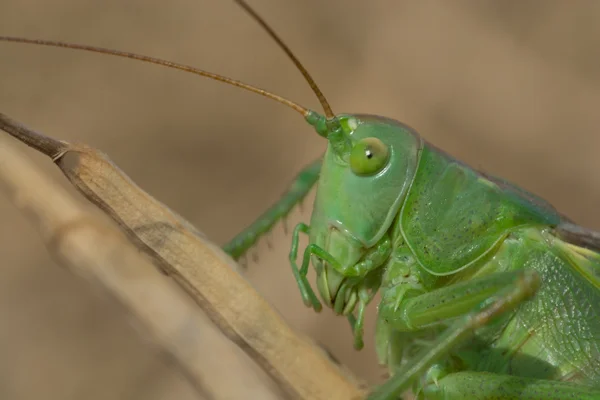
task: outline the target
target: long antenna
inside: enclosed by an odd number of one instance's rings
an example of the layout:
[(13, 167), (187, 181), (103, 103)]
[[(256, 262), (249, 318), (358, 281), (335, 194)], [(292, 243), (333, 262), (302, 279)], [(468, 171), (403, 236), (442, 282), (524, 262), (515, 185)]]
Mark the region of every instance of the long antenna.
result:
[(0, 36), (0, 41), (12, 42), (30, 44), (81, 50), (137, 60), (167, 67), (209, 78), (218, 81), (250, 91), (274, 100), (291, 108), (300, 113), (305, 117), (312, 111), (300, 105), (282, 97), (267, 91), (233, 79), (206, 71), (190, 66), (152, 57), (121, 51), (92, 46), (49, 40), (30, 39), (18, 37), (4, 36)]
[(238, 4), (254, 19), (258, 22), (269, 35), (289, 57), (298, 69), (300, 71), (318, 99), (324, 111), (325, 116), (329, 119), (336, 117), (325, 97), (312, 77), (298, 59), (283, 41), (266, 22), (263, 18), (258, 15), (256, 11), (251, 8), (244, 0), (233, 0)]

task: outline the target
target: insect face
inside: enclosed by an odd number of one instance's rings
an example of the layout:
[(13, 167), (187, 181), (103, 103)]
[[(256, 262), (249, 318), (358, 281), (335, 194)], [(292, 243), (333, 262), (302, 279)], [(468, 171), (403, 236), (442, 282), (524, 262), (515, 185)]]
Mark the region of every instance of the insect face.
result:
[[(391, 248), (389, 230), (416, 169), (420, 139), (409, 129), (381, 118), (363, 115), (343, 115), (337, 117), (344, 136), (327, 135), (329, 146), (324, 158), (310, 226), (310, 243), (316, 249), (312, 254), (312, 262), (317, 272), (317, 286), (321, 297), (327, 306), (332, 307), (336, 313), (346, 315), (352, 312), (366, 290), (365, 277), (375, 269), (383, 264), (389, 255), (385, 250)], [(335, 140), (348, 142), (347, 147)]]

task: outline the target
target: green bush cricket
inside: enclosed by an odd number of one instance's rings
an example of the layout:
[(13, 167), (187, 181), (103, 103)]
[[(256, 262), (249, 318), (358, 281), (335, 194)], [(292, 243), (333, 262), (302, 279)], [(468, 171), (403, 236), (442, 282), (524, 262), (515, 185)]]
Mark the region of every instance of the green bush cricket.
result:
[[(373, 394), (373, 398), (395, 398), (412, 385), (415, 392), (426, 398), (516, 398), (600, 398), (600, 260), (594, 235), (573, 226), (542, 200), (502, 180), (476, 172), (422, 140), (411, 128), (388, 118), (364, 115), (335, 115), (308, 74), (262, 20), (246, 7), (291, 56), (316, 92), (325, 110), (323, 116), (267, 92), (209, 73), (201, 74), (264, 94), (298, 110), (329, 144), (323, 160), (314, 163), (303, 171), (287, 196), (224, 248), (237, 259), (318, 183), (317, 194), (310, 225), (299, 224), (294, 231), (290, 260), (306, 305), (321, 310), (321, 304), (306, 278), (311, 260), (317, 271), (317, 289), (323, 301), (337, 313), (348, 317), (352, 324), (357, 348), (361, 348), (364, 311), (376, 292), (381, 290), (376, 344), (381, 361), (388, 364), (394, 376)], [(301, 232), (309, 235), (310, 243), (297, 267), (298, 239)], [(38, 44), (59, 45), (38, 40)], [(145, 58), (152, 62), (175, 65)]]

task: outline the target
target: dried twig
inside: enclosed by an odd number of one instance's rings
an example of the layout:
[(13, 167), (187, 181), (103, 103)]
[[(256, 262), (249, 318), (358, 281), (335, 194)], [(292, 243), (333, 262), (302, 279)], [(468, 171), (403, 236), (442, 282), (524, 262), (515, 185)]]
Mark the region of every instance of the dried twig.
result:
[[(6, 137), (0, 137), (0, 185), (21, 211), (34, 218), (53, 255), (71, 271), (104, 288), (131, 312), (151, 342), (166, 352), (198, 391), (202, 397), (216, 399), (251, 397), (273, 399), (277, 398), (272, 389), (264, 383), (252, 368), (254, 364), (230, 342), (226, 340), (189, 297), (155, 268), (147, 257), (143, 255), (115, 228), (94, 216), (62, 188), (54, 184), (42, 173)], [(240, 382), (239, 386), (230, 384), (233, 378)]]
[[(34, 132), (0, 114), (0, 128), (51, 158), (74, 185), (90, 200), (115, 220), (134, 242), (183, 287), (201, 307), (220, 330), (258, 363), (290, 397), (309, 399), (349, 399), (362, 397), (363, 393), (348, 372), (332, 363), (322, 351), (305, 338), (297, 335), (237, 271), (237, 265), (215, 245), (203, 238), (201, 234), (188, 223), (138, 187), (103, 154), (89, 147), (71, 145)], [(54, 232), (53, 237), (60, 237), (60, 232)]]
[(562, 239), (570, 243), (595, 251), (600, 251), (600, 233), (580, 226), (570, 222), (567, 219), (567, 222), (563, 222), (554, 229), (555, 234)]

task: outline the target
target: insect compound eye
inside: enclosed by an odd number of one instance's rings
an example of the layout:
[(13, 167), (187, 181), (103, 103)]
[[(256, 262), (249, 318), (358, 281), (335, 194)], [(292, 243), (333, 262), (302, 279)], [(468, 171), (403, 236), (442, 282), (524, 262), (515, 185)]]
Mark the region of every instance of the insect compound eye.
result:
[(389, 159), (389, 148), (380, 140), (374, 137), (362, 139), (353, 146), (350, 156), (350, 166), (353, 172), (357, 175), (371, 175), (380, 171), (386, 166)]

